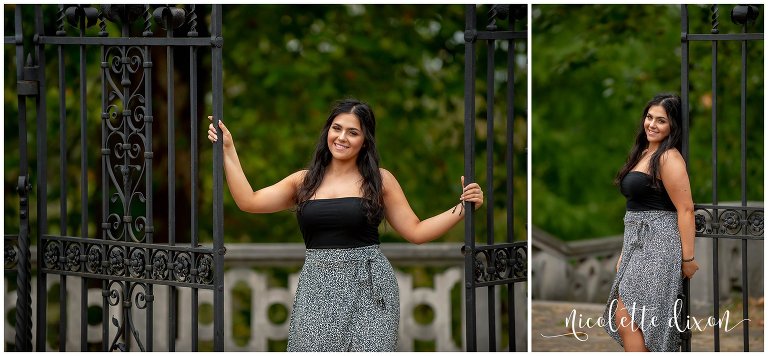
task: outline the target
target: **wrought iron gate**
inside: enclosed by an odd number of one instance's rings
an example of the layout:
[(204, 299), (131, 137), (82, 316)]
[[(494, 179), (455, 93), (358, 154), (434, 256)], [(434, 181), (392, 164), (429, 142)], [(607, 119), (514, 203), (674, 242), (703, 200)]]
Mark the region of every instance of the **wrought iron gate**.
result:
[[(5, 44), (15, 44), (19, 123), (20, 171), (18, 190), (20, 197), (20, 234), (5, 236), (5, 270), (17, 269), (18, 277), (16, 331), (16, 351), (33, 351), (32, 324), (35, 328), (35, 350), (46, 351), (48, 302), (47, 283), (58, 276), (60, 295), (59, 310), (50, 310), (59, 316), (59, 351), (68, 350), (66, 334), (70, 328), (80, 339), (79, 350), (89, 350), (89, 343), (99, 342), (102, 351), (155, 351), (155, 315), (158, 310), (168, 312), (168, 351), (175, 351), (177, 331), (190, 326), (176, 324), (183, 318), (190, 318), (191, 350), (198, 350), (198, 297), (201, 290), (213, 300), (213, 349), (223, 351), (223, 208), (222, 145), (213, 145), (213, 244), (206, 246), (200, 244), (198, 230), (198, 121), (205, 117), (198, 112), (198, 49), (211, 48), (212, 111), (215, 117), (222, 118), (222, 10), (220, 5), (209, 6), (211, 23), (208, 37), (198, 36), (198, 10), (195, 6), (103, 5), (97, 8), (85, 5), (60, 5), (55, 18), (44, 18), (42, 5), (34, 5), (34, 26), (33, 49), (25, 62), (22, 5), (15, 5), (14, 36), (5, 36)], [(191, 235), (188, 243), (176, 242), (175, 165), (176, 150), (175, 121), (180, 119), (174, 111), (174, 53), (174, 49), (188, 49), (189, 75), (191, 174)], [(74, 120), (66, 108), (66, 96), (72, 92), (79, 99), (80, 163), (80, 212), (70, 210), (67, 200), (67, 139), (68, 123)], [(153, 158), (167, 157), (168, 198), (168, 217), (167, 236), (157, 236), (158, 224), (154, 221), (153, 202), (158, 183), (153, 183)], [(46, 70), (57, 71), (58, 116), (59, 152), (49, 152), (46, 96), (49, 92), (46, 82)], [(48, 159), (60, 166), (60, 189), (59, 234), (48, 233)], [(30, 171), (27, 149), (26, 100), (35, 97), (37, 121), (36, 151), (37, 169)], [(163, 116), (153, 108), (152, 75), (165, 69), (167, 92), (167, 113)], [(35, 236), (37, 243), (37, 277), (36, 315), (33, 323), (30, 253), (30, 236)], [(89, 142), (88, 128), (96, 115), (88, 112), (88, 102), (100, 100), (101, 141)], [(99, 57), (100, 96), (87, 89), (88, 58)], [(68, 314), (66, 299), (72, 297), (67, 281), (79, 276), (79, 309), (75, 315)], [(79, 49), (79, 80), (67, 77), (68, 52)], [(100, 336), (89, 331), (89, 307), (101, 306)], [(35, 195), (37, 212), (36, 230), (29, 234), (29, 193)], [(192, 295), (192, 310), (178, 312), (176, 304), (182, 289)], [(158, 125), (166, 125), (168, 134), (165, 146), (153, 144), (153, 132)], [(80, 232), (67, 232), (67, 214), (80, 215)], [(46, 48), (54, 48), (58, 52), (56, 69), (46, 68)], [(152, 49), (165, 49), (166, 68), (157, 69), (153, 64), (158, 56)], [(95, 191), (89, 199), (89, 167), (99, 173)], [(99, 166), (88, 160), (88, 151), (99, 145)], [(167, 300), (158, 299), (160, 289), (167, 290)], [(100, 194), (100, 203), (87, 204)], [(96, 296), (94, 303), (89, 303), (89, 296)], [(185, 36), (174, 36), (186, 29)], [(96, 228), (88, 232), (89, 223)]]
[[(465, 12), (466, 19), (465, 42), (465, 133), (464, 137), (465, 161), (464, 172), (466, 185), (475, 181), (475, 156), (476, 136), (475, 132), (476, 42), (481, 41), (487, 42), (487, 78), (486, 82), (487, 130), (487, 184), (484, 190), (486, 195), (487, 231), (486, 245), (477, 245), (475, 241), (475, 223), (470, 202), (465, 205), (465, 244), (463, 248), (465, 264), (466, 351), (477, 351), (477, 323), (476, 290), (484, 287), (487, 291), (488, 315), (488, 351), (496, 351), (500, 342), (496, 339), (497, 330), (496, 311), (496, 286), (507, 285), (507, 311), (509, 350), (515, 352), (515, 319), (522, 316), (515, 316), (514, 283), (527, 281), (527, 241), (514, 241), (513, 170), (514, 147), (513, 142), (515, 90), (514, 85), (516, 56), (515, 41), (527, 41), (526, 5), (493, 5), (488, 12), (486, 30), (477, 30), (476, 5), (467, 5)], [(506, 41), (507, 48), (506, 127), (506, 222), (507, 228), (506, 243), (495, 243), (494, 208), (494, 117), (496, 66), (497, 41)], [(509, 18), (507, 30), (501, 30), (496, 21)], [(523, 30), (514, 30), (518, 23), (522, 26)]]
[[(756, 20), (760, 12), (756, 6), (748, 5), (734, 6), (730, 14), (731, 21), (742, 26), (742, 33), (724, 34), (720, 33), (719, 25), (720, 11), (717, 5), (711, 6), (711, 33), (689, 33), (688, 5), (681, 5), (681, 52), (682, 56), (681, 75), (681, 96), (683, 108), (683, 155), (688, 162), (689, 152), (690, 115), (689, 102), (690, 85), (689, 76), (690, 67), (689, 48), (691, 42), (710, 41), (712, 48), (712, 73), (711, 77), (712, 105), (711, 123), (712, 131), (712, 204), (695, 204), (696, 238), (712, 238), (713, 248), (712, 252), (714, 279), (714, 305), (713, 316), (718, 319), (720, 314), (719, 295), (719, 239), (737, 239), (741, 241), (742, 283), (744, 329), (743, 333), (744, 351), (749, 351), (748, 254), (748, 241), (762, 241), (764, 237), (764, 211), (762, 207), (753, 207), (747, 206), (747, 99), (747, 41), (763, 41), (763, 33), (747, 33), (748, 25)], [(741, 86), (740, 118), (741, 128), (740, 142), (741, 152), (741, 204), (736, 206), (721, 205), (718, 199), (718, 180), (717, 91), (718, 42), (737, 41), (741, 43)], [(690, 280), (684, 279), (683, 323), (687, 320), (690, 303)], [(682, 351), (691, 351), (691, 330), (682, 333)], [(720, 351), (720, 328), (718, 323), (713, 327), (714, 337), (714, 351)], [(761, 112), (750, 114), (762, 117)], [(765, 164), (759, 161), (754, 164)]]

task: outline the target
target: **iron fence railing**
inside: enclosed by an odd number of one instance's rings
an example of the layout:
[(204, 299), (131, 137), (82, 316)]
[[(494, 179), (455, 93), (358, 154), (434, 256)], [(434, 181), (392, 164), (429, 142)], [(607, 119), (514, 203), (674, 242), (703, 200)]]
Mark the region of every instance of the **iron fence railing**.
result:
[[(175, 113), (174, 54), (178, 48), (188, 49), (191, 77), (189, 96), (193, 118), (198, 116), (198, 49), (210, 48), (214, 116), (222, 117), (222, 68), (221, 5), (210, 5), (210, 37), (200, 37), (198, 31), (198, 10), (196, 6), (136, 5), (59, 5), (55, 18), (44, 18), (42, 5), (34, 5), (34, 35), (28, 59), (24, 62), (23, 5), (15, 5), (15, 36), (5, 38), (6, 44), (15, 43), (19, 113), (21, 230), (17, 238), (7, 236), (7, 241), (17, 241), (15, 250), (6, 248), (6, 269), (12, 256), (18, 269), (16, 348), (20, 351), (32, 351), (29, 248), (28, 201), (30, 174), (27, 169), (26, 97), (35, 97), (37, 120), (35, 190), (37, 209), (37, 290), (46, 290), (49, 277), (58, 276), (60, 286), (59, 335), (66, 334), (69, 318), (79, 318), (79, 350), (93, 349), (88, 340), (89, 288), (100, 284), (102, 309), (119, 308), (115, 313), (102, 312), (101, 350), (153, 351), (153, 316), (158, 303), (170, 311), (169, 338), (170, 352), (174, 349), (177, 313), (176, 288), (191, 288), (194, 301), (200, 288), (213, 291), (215, 311), (223, 310), (223, 208), (222, 143), (214, 145), (213, 226), (213, 245), (199, 245), (197, 200), (192, 198), (191, 243), (177, 244), (175, 231), (176, 223), (175, 122), (179, 119)], [(67, 112), (67, 93), (74, 93), (79, 103), (80, 179), (80, 232), (67, 231), (68, 200), (67, 158), (68, 122), (74, 115)], [(156, 47), (165, 49), (165, 60), (168, 145), (158, 152), (152, 147), (157, 114), (153, 106), (153, 78)], [(155, 241), (153, 158), (164, 155), (168, 157), (168, 242)], [(47, 94), (45, 50), (53, 46), (57, 53), (59, 153), (48, 152)], [(58, 235), (48, 232), (48, 159), (57, 159), (60, 169), (60, 226)], [(100, 163), (88, 162), (88, 154), (95, 144), (90, 136), (89, 103), (100, 99)], [(45, 350), (48, 293), (36, 293), (36, 350)], [(192, 197), (196, 197), (198, 169), (198, 128), (194, 118), (190, 136), (191, 147)], [(67, 282), (71, 276), (80, 277), (79, 311), (73, 316), (64, 306), (68, 304)], [(89, 207), (89, 171), (101, 173), (95, 189), (101, 196), (98, 211)], [(88, 87), (88, 68), (100, 68), (101, 95), (94, 97)], [(223, 350), (222, 312), (215, 312), (214, 350)], [(166, 301), (155, 300), (154, 285), (168, 285), (170, 293)], [(77, 63), (77, 80), (67, 77), (66, 64)], [(142, 326), (136, 325), (134, 313), (145, 313), (147, 322)], [(196, 326), (197, 305), (193, 302), (189, 311)], [(175, 29), (187, 28), (186, 37), (174, 37)], [(192, 328), (193, 351), (197, 349), (196, 328)], [(67, 350), (66, 338), (62, 338), (58, 349)], [(119, 29), (119, 35), (108, 31), (108, 26)], [(98, 63), (88, 62), (98, 52)], [(97, 227), (97, 232), (88, 232), (89, 225)]]
[[(691, 59), (688, 54), (691, 43), (710, 41), (712, 46), (711, 89), (712, 104), (711, 115), (712, 141), (711, 146), (712, 158), (712, 205), (695, 204), (696, 238), (712, 238), (712, 245), (714, 305), (713, 315), (716, 319), (720, 315), (719, 262), (719, 240), (725, 238), (741, 240), (742, 264), (743, 343), (744, 351), (749, 351), (749, 317), (748, 262), (747, 253), (749, 241), (762, 240), (764, 235), (763, 207), (747, 207), (747, 104), (747, 45), (749, 41), (763, 41), (763, 33), (748, 33), (748, 26), (759, 16), (759, 7), (752, 5), (735, 5), (730, 14), (731, 20), (742, 27), (742, 33), (728, 34), (720, 33), (720, 10), (718, 5), (711, 5), (711, 31), (707, 34), (689, 33), (689, 17), (687, 5), (681, 5), (681, 96), (683, 108), (683, 156), (687, 161), (690, 148), (689, 139), (690, 128), (689, 105)], [(737, 41), (741, 43), (741, 86), (740, 114), (741, 132), (740, 136), (741, 160), (741, 204), (737, 206), (728, 206), (719, 204), (718, 187), (718, 132), (717, 128), (718, 116), (718, 43), (725, 41)], [(685, 278), (683, 292), (684, 306), (681, 315), (681, 322), (686, 322), (689, 314), (690, 298), (690, 282)], [(691, 351), (691, 331), (687, 330), (682, 333), (682, 351)], [(720, 324), (713, 325), (714, 341), (714, 351), (720, 351)]]
[[(514, 320), (518, 317), (515, 313), (514, 283), (527, 281), (527, 241), (515, 241), (514, 234), (513, 177), (514, 157), (513, 131), (514, 127), (515, 71), (516, 41), (527, 41), (527, 5), (493, 5), (488, 12), (487, 23), (484, 30), (478, 30), (477, 19), (477, 6), (467, 4), (465, 12), (466, 19), (465, 40), (465, 123), (464, 145), (465, 151), (464, 176), (467, 184), (475, 181), (475, 156), (476, 138), (475, 127), (476, 105), (476, 43), (484, 41), (487, 45), (486, 92), (487, 153), (487, 184), (485, 190), (487, 226), (486, 245), (477, 245), (475, 239), (475, 224), (472, 203), (465, 203), (465, 245), (463, 249), (465, 256), (466, 332), (466, 350), (476, 352), (478, 328), (477, 322), (476, 293), (477, 288), (486, 288), (488, 308), (488, 351), (496, 351), (499, 343), (496, 337), (497, 322), (494, 313), (496, 302), (496, 286), (506, 285), (508, 289), (507, 311), (509, 350), (516, 351)], [(506, 76), (506, 152), (506, 208), (507, 226), (506, 243), (497, 244), (494, 237), (497, 231), (494, 225), (494, 133), (495, 86), (497, 41), (507, 41)], [(508, 29), (502, 30), (497, 22), (508, 18)], [(523, 30), (516, 30), (516, 24), (521, 24)]]

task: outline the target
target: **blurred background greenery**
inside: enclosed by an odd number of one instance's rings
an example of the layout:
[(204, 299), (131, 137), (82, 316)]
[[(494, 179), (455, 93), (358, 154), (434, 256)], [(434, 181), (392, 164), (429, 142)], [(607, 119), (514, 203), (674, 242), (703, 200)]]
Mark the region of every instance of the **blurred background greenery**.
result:
[[(625, 200), (613, 183), (616, 173), (625, 161), (634, 140), (645, 104), (658, 92), (680, 92), (680, 33), (681, 11), (679, 5), (586, 5), (582, 6), (532, 5), (532, 224), (564, 240), (575, 240), (621, 234)], [(740, 109), (741, 43), (720, 42), (718, 49), (717, 87), (718, 177), (718, 201), (740, 201)], [(711, 114), (713, 97), (711, 80), (712, 56), (711, 42), (690, 42), (690, 156), (688, 165), (694, 202), (700, 204), (712, 203)], [(763, 68), (764, 50), (763, 41), (749, 41), (747, 55), (747, 196), (749, 200), (762, 201), (764, 194), (764, 73)], [(690, 33), (711, 33), (710, 6), (689, 5)], [(737, 33), (743, 30), (729, 19), (732, 5), (720, 6), (720, 33)], [(760, 15), (756, 22), (749, 25), (749, 32), (763, 32), (764, 7), (759, 5)]]
[[(377, 117), (377, 139), (383, 166), (396, 175), (417, 215), (424, 219), (454, 206), (460, 193), (460, 177), (463, 173), (464, 6), (458, 5), (227, 5), (223, 7), (224, 66), (224, 121), (232, 131), (243, 168), (255, 190), (272, 184), (293, 172), (305, 168), (333, 101), (352, 96), (370, 103)], [(174, 75), (175, 105), (176, 192), (168, 194), (166, 49), (152, 48), (154, 108), (153, 159), (155, 242), (167, 240), (167, 200), (176, 197), (176, 242), (190, 241), (191, 171), (191, 122), (196, 120), (200, 166), (198, 194), (200, 241), (211, 242), (212, 152), (206, 133), (211, 105), (210, 82), (210, 52), (205, 47), (198, 51), (199, 117), (190, 118), (189, 81), (189, 50), (183, 47), (174, 51), (176, 71)], [(79, 236), (81, 203), (80, 194), (80, 88), (77, 46), (65, 46), (65, 61), (67, 122), (65, 143), (68, 207), (66, 234)], [(96, 221), (100, 220), (101, 203), (99, 154), (101, 103), (100, 51), (93, 47), (87, 54), (87, 109), (88, 209), (90, 216), (89, 236), (97, 236)], [(226, 242), (302, 242), (293, 212), (251, 216), (238, 210), (225, 187), (224, 228)], [(14, 189), (19, 170), (18, 145), (17, 111), (13, 46), (5, 46), (5, 54), (5, 165), (5, 231), (18, 231), (18, 200)], [(57, 47), (46, 45), (47, 106), (49, 227), (52, 234), (59, 234), (60, 167)], [(525, 239), (526, 197), (526, 45), (516, 46), (515, 159), (515, 240)], [(506, 173), (504, 169), (506, 60), (506, 43), (497, 49), (496, 111), (496, 142), (495, 199), (497, 227), (505, 226)], [(485, 50), (478, 50), (478, 99), (477, 180), (485, 186), (485, 102)], [(36, 167), (34, 110), (30, 110), (28, 121), (29, 167)], [(55, 34), (57, 5), (44, 5), (45, 34)], [(210, 6), (200, 6), (196, 10), (200, 16), (199, 37), (209, 36)], [(31, 48), (33, 8), (23, 8), (26, 49)], [(381, 228), (383, 242), (404, 242), (386, 223)], [(5, 32), (13, 34), (13, 5), (5, 5)], [(438, 241), (463, 241), (463, 229), (455, 228)], [(187, 25), (173, 31), (176, 37), (187, 36)], [(485, 235), (484, 219), (478, 219), (478, 237)], [(132, 25), (133, 33), (141, 33), (142, 24), (139, 20)], [(86, 29), (86, 35), (96, 36), (99, 25)], [(506, 231), (499, 227), (497, 241), (505, 240)], [(119, 34), (120, 29), (110, 22), (108, 31)], [(156, 28), (153, 36), (164, 37), (166, 31)], [(67, 25), (68, 35), (77, 35), (77, 29)], [(480, 7), (478, 14), (485, 14), (489, 9)], [(39, 179), (33, 172), (33, 184)]]

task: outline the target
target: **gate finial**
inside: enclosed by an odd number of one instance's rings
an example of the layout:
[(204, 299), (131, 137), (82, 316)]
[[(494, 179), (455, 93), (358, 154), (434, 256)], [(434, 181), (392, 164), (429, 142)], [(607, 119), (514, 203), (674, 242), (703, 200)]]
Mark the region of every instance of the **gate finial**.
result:
[(759, 10), (756, 6), (752, 5), (736, 5), (731, 12), (731, 20), (735, 23), (741, 25), (751, 22), (755, 21), (759, 15)]
[(179, 8), (171, 6), (160, 6), (154, 10), (153, 14), (157, 23), (163, 28), (167, 30), (172, 30), (177, 28), (184, 24), (186, 17), (186, 13), (184, 9)]
[(489, 17), (490, 23), (486, 26), (486, 30), (493, 31), (497, 29), (496, 22), (497, 18), (500, 19), (505, 19), (509, 16), (510, 5), (493, 5), (489, 13)]

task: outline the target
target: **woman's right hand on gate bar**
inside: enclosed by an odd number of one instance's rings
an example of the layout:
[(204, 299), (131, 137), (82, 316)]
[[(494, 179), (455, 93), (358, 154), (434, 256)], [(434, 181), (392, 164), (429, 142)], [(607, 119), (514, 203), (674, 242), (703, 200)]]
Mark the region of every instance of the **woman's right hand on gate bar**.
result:
[[(219, 119), (219, 126), (222, 131), (223, 140), (223, 147), (226, 149), (234, 147), (233, 140), (230, 132), (223, 123), (223, 121)], [(208, 139), (213, 143), (218, 141), (218, 137), (217, 132), (214, 127), (213, 123), (210, 123), (208, 131)], [(213, 116), (208, 116), (209, 121), (213, 121)]]

